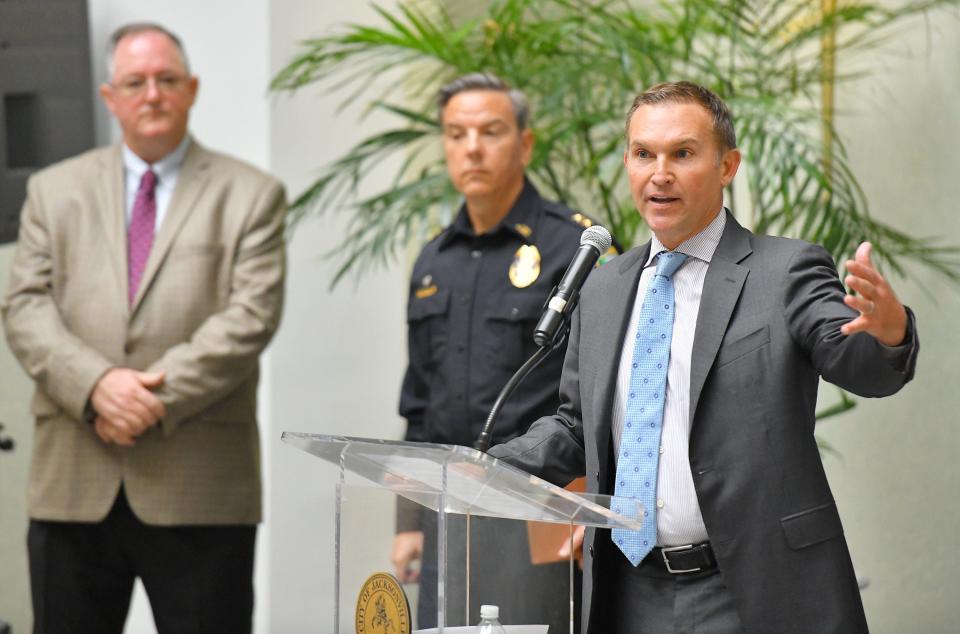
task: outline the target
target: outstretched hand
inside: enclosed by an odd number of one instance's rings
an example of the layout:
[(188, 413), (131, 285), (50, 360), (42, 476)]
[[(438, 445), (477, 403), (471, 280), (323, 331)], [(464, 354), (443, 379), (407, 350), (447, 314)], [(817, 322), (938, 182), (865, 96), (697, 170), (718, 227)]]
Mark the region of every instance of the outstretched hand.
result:
[(903, 305), (897, 298), (888, 282), (876, 269), (871, 260), (872, 245), (868, 242), (864, 242), (857, 248), (854, 260), (847, 260), (846, 265), (848, 273), (844, 281), (847, 286), (858, 294), (848, 294), (844, 299), (845, 304), (859, 313), (857, 317), (842, 326), (841, 331), (845, 336), (858, 332), (866, 332), (885, 345), (894, 346), (902, 344), (906, 335), (907, 315)]

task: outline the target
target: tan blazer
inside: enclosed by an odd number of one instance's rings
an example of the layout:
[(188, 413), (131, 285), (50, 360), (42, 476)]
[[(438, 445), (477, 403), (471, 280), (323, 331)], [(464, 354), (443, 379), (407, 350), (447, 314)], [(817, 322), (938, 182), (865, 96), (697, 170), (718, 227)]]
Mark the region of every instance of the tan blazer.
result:
[[(32, 519), (96, 522), (106, 516), (122, 483), (133, 510), (145, 523), (159, 525), (255, 524), (261, 519), (260, 459), (256, 413), (258, 358), (278, 326), (281, 311), (285, 262), (283, 239), (285, 196), (279, 181), (240, 161), (206, 150), (194, 141), (186, 154), (167, 213), (157, 233), (134, 306), (128, 307), (123, 171), (120, 147), (97, 149), (46, 168), (30, 178), (8, 293), (1, 308), (8, 345), (37, 385), (30, 409), (37, 420), (27, 504)], [(128, 448), (103, 444), (82, 414), (96, 381), (110, 368), (116, 367), (166, 371), (166, 383), (156, 392), (168, 411), (167, 417)]]

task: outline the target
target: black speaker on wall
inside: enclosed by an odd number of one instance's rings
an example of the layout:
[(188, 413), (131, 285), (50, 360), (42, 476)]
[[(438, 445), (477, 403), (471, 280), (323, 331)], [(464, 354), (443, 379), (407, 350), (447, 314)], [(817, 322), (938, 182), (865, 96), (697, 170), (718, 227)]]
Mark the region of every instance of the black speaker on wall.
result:
[(93, 89), (90, 65), (90, 49), (86, 0), (0, 0), (0, 244), (16, 240), (21, 208), (29, 175), (40, 168), (93, 147), (95, 138), (93, 112)]

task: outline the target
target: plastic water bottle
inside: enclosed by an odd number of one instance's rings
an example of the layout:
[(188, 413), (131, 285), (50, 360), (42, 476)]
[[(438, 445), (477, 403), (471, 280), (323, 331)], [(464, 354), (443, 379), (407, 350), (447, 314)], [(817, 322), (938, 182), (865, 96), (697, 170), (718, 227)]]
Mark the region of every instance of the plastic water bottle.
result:
[(480, 615), (481, 619), (475, 630), (477, 634), (506, 634), (506, 631), (499, 621), (499, 607), (491, 605), (482, 605), (480, 609)]

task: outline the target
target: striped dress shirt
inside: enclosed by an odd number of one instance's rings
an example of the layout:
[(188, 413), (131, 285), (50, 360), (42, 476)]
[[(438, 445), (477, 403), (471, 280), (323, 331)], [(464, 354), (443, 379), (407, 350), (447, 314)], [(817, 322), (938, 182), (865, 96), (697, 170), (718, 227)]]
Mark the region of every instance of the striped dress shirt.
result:
[[(726, 216), (722, 208), (714, 220), (703, 230), (680, 244), (675, 250), (690, 256), (673, 276), (674, 292), (674, 322), (668, 369), (657, 483), (657, 545), (674, 546), (699, 543), (708, 539), (695, 491), (689, 460), (690, 415), (689, 408), (691, 356), (696, 324), (706, 272), (724, 229)], [(626, 335), (619, 364), (613, 409), (612, 432), (615, 456), (619, 456), (619, 447), (626, 409), (626, 396), (629, 391), (635, 337)], [(642, 303), (655, 270), (654, 259), (659, 252), (667, 250), (654, 235), (651, 244), (650, 253), (639, 281), (628, 333), (634, 332), (638, 322)]]

